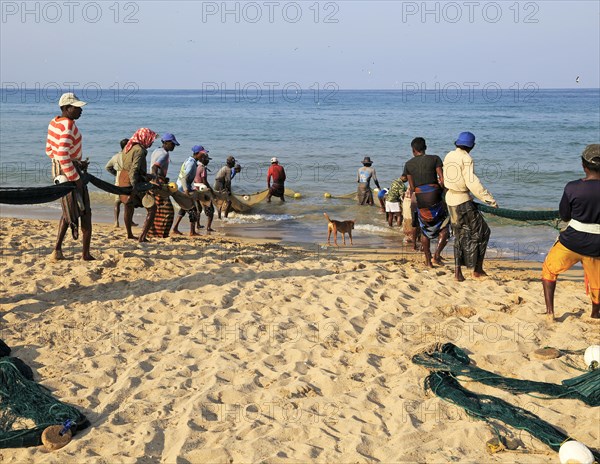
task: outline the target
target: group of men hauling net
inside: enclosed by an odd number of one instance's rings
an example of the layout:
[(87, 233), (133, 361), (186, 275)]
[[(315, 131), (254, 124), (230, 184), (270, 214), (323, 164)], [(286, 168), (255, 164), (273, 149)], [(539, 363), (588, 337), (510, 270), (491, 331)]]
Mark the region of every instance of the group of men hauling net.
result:
[[(447, 239), (448, 222), (445, 216), (434, 208), (442, 202), (442, 192), (446, 191), (444, 199), (455, 237), (454, 252), (456, 281), (465, 280), (460, 266), (472, 267), (474, 278), (486, 276), (483, 266), (490, 230), (473, 200), (473, 195), (494, 208), (497, 202), (481, 184), (474, 171), (474, 163), (470, 154), (475, 146), (475, 136), (469, 132), (462, 132), (455, 142), (455, 150), (449, 153), (443, 162), (444, 174), (440, 175), (440, 158), (425, 154), (425, 142), (413, 146), (414, 163), (407, 175), (411, 191), (415, 193), (420, 226), (424, 236), (424, 249), (429, 252), (429, 239), (439, 237), (438, 247), (433, 260), (440, 260), (440, 249)], [(600, 144), (587, 145), (580, 160), (586, 177), (567, 183), (559, 207), (560, 219), (569, 223), (549, 252), (543, 264), (542, 278), (547, 314), (554, 318), (554, 295), (558, 276), (580, 261), (583, 265), (586, 289), (592, 300), (591, 318), (600, 318)], [(72, 93), (65, 93), (58, 102), (62, 113), (50, 122), (46, 150), (52, 162), (54, 176), (64, 176), (76, 185), (74, 193), (63, 198), (63, 214), (60, 221), (54, 255), (55, 259), (63, 259), (62, 244), (69, 224), (75, 231), (80, 218), (83, 235), (83, 260), (91, 260), (90, 247), (92, 230), (90, 202), (87, 188), (80, 175), (86, 166), (82, 158), (82, 137), (75, 123), (82, 113), (83, 102)], [(148, 235), (167, 237), (173, 217), (173, 209), (166, 186), (154, 192), (154, 198), (136, 188), (147, 181), (146, 162), (147, 150), (157, 138), (157, 133), (142, 127), (127, 141), (121, 153), (122, 163), (118, 178), (119, 185), (133, 187), (133, 192), (120, 198), (125, 205), (125, 222), (128, 238), (134, 238), (131, 228), (134, 207), (147, 206), (148, 213), (139, 240), (144, 242)], [(206, 170), (196, 168), (207, 165), (210, 158), (202, 146), (195, 146), (191, 157), (183, 164), (178, 181), (179, 190), (187, 194), (196, 179), (212, 191), (206, 180)], [(159, 181), (166, 179), (168, 154), (178, 143), (171, 133), (163, 136), (163, 147), (153, 153), (152, 164), (153, 178)], [(233, 157), (228, 157), (226, 165), (215, 176), (215, 189), (226, 195), (231, 193), (231, 178), (240, 170)], [(206, 228), (210, 229), (213, 213), (212, 204), (202, 204), (209, 220)], [(173, 232), (178, 233), (178, 225), (187, 210), (182, 207)], [(192, 224), (196, 224), (193, 208), (189, 208)], [(431, 265), (431, 254), (426, 253), (427, 262)], [(434, 169), (427, 175), (426, 165)]]

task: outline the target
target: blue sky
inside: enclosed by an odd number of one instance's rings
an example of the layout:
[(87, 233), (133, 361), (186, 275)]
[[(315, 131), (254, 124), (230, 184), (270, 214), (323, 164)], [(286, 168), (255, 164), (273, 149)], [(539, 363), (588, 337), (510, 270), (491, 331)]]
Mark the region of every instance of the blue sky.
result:
[(2, 85), (22, 84), (29, 88), (50, 83), (93, 83), (105, 88), (133, 83), (140, 88), (201, 88), (212, 83), (231, 89), (251, 83), (278, 88), (293, 82), (306, 89), (317, 82), (321, 89), (328, 81), (341, 89), (397, 89), (416, 84), (433, 89), (455, 83), (462, 87), (496, 85), (506, 88), (516, 85), (523, 89), (529, 82), (541, 88), (600, 87), (600, 1), (459, 1), (455, 2), (383, 1), (290, 2), (282, 1), (232, 2), (113, 2), (38, 2), (2, 1), (0, 71)]

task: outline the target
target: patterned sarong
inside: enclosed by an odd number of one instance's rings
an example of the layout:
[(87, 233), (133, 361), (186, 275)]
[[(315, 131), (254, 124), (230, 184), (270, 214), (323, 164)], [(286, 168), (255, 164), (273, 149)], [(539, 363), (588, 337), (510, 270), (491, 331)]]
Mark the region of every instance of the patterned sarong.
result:
[(169, 197), (165, 198), (161, 195), (154, 195), (155, 203), (157, 208), (154, 220), (148, 232), (149, 237), (167, 238), (169, 235), (170, 229), (173, 223), (174, 217), (174, 208)]
[(439, 184), (425, 184), (414, 188), (417, 204), (417, 212), (419, 225), (423, 234), (430, 239), (436, 238), (443, 229), (449, 225), (449, 218), (447, 209), (442, 197), (442, 190)]
[(486, 251), (490, 235), (490, 230), (483, 217), (475, 205), (471, 200), (460, 205), (448, 207), (451, 219), (453, 232), (455, 236), (454, 247), (454, 251), (455, 265), (460, 266), (465, 265), (469, 268), (474, 268), (477, 262), (482, 262), (485, 256)]

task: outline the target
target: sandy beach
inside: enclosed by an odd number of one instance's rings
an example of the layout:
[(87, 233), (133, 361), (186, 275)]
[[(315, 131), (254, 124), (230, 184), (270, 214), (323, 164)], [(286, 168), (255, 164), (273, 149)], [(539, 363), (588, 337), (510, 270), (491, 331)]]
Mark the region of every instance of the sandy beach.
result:
[[(360, 249), (360, 233), (355, 236), (356, 247), (292, 246), (273, 241), (181, 236), (142, 244), (125, 240), (124, 230), (94, 223), (93, 262), (80, 261), (81, 243), (66, 238), (64, 262), (49, 260), (56, 232), (56, 221), (0, 218), (1, 243), (0, 336), (34, 371), (35, 380), (50, 389), (55, 397), (80, 409), (93, 423), (62, 450), (50, 453), (41, 448), (0, 449), (0, 462), (75, 463), (269, 463), (466, 462), (525, 463), (558, 462), (557, 453), (528, 434), (492, 421), (505, 435), (518, 439), (519, 449), (489, 455), (485, 444), (494, 434), (489, 424), (468, 417), (464, 411), (424, 391), (423, 382), (429, 371), (410, 362), (412, 355), (438, 342), (451, 342), (466, 350), (477, 366), (510, 377), (557, 383), (582, 373), (565, 363), (584, 368), (582, 356), (571, 353), (545, 362), (533, 357), (533, 350), (548, 346), (564, 350), (581, 350), (598, 343), (600, 324), (589, 317), (590, 303), (584, 291), (581, 268), (561, 277), (556, 294), (557, 322), (545, 321), (539, 263), (504, 260), (486, 262), (489, 278), (455, 283), (451, 258), (442, 268), (424, 269), (421, 254)], [(509, 393), (473, 382), (463, 384), (470, 390), (495, 396), (527, 409), (589, 447), (600, 449), (599, 411), (576, 400), (543, 399)]]

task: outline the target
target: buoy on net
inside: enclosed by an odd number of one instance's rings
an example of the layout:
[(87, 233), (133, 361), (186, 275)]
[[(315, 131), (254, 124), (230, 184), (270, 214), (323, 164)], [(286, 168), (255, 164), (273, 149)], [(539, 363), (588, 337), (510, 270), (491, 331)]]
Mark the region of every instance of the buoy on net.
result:
[(564, 443), (559, 450), (559, 459), (561, 464), (570, 464), (574, 463), (585, 464), (594, 464), (594, 457), (590, 450), (582, 443), (577, 441), (572, 440)]

